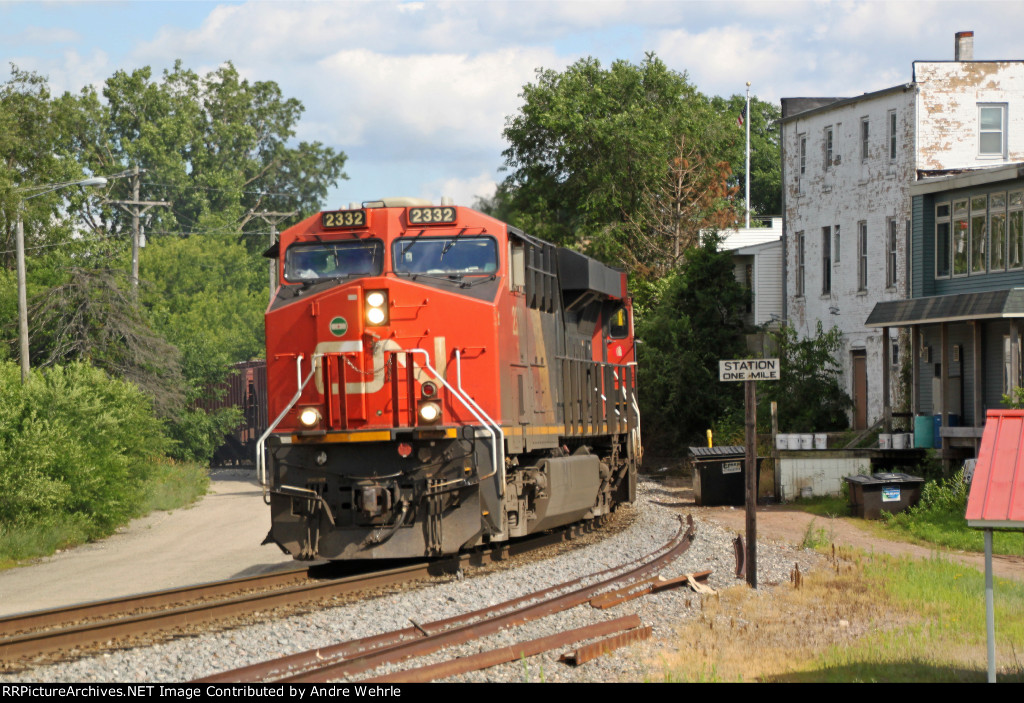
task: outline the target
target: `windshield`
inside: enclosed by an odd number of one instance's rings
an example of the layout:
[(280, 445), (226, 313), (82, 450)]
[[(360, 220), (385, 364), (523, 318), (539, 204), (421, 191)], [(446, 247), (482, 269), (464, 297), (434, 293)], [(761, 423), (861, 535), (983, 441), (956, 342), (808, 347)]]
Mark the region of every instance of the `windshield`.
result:
[(393, 242), (393, 259), (395, 272), (409, 274), (458, 275), (490, 275), (498, 270), (498, 257), (496, 241), (489, 237), (402, 237)]
[(292, 245), (285, 251), (285, 279), (294, 282), (301, 282), (342, 277), (351, 277), (371, 275), (379, 275), (383, 268), (383, 243), (377, 239), (338, 242)]

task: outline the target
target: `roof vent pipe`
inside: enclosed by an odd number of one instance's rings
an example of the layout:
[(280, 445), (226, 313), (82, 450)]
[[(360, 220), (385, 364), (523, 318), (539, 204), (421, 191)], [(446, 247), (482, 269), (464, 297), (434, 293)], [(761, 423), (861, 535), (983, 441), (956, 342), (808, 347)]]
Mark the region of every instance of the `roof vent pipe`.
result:
[(962, 31), (955, 34), (955, 61), (969, 61), (973, 60), (973, 31)]

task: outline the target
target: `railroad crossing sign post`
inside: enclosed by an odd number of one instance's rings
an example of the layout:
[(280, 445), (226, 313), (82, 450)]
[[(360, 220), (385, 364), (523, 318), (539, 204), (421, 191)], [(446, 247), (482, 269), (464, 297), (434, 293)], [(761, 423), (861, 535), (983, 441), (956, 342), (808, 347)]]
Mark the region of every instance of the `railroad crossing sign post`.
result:
[(745, 563), (747, 584), (753, 588), (757, 589), (756, 536), (757, 476), (756, 431), (756, 382), (778, 380), (780, 376), (779, 359), (770, 359), (720, 360), (720, 381), (743, 381), (745, 386), (746, 474), (746, 548)]

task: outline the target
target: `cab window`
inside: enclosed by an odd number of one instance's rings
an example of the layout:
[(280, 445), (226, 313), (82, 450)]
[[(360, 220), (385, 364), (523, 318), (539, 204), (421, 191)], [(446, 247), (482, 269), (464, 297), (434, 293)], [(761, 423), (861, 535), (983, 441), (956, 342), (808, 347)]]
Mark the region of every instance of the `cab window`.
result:
[(425, 237), (413, 236), (400, 238), (392, 243), (393, 268), (396, 273), (407, 274), (452, 275), (491, 275), (498, 271), (498, 255), (496, 241), (489, 237)]
[(612, 315), (609, 321), (609, 337), (616, 339), (623, 339), (629, 336), (629, 324), (628, 313), (625, 307), (619, 307)]
[(303, 244), (293, 244), (285, 251), (284, 274), (285, 280), (292, 282), (304, 282), (338, 278), (351, 278), (380, 275), (383, 269), (383, 243), (377, 239), (338, 242)]

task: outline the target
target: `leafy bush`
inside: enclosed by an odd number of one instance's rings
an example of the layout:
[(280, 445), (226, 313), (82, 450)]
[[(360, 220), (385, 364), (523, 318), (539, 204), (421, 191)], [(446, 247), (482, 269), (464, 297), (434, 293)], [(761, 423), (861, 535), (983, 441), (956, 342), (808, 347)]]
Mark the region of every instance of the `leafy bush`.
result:
[[(921, 499), (917, 505), (901, 513), (893, 515), (883, 512), (886, 528), (915, 540), (962, 550), (983, 551), (983, 531), (968, 527), (965, 518), (969, 487), (963, 480), (963, 470), (949, 478), (926, 482), (922, 490)], [(1009, 532), (995, 531), (993, 547), (994, 552), (1002, 554), (1019, 554), (1021, 550), (1021, 536), (1019, 532)]]
[(200, 408), (191, 408), (182, 412), (175, 422), (168, 426), (168, 432), (175, 443), (169, 454), (178, 461), (192, 461), (209, 464), (216, 449), (224, 443), (225, 436), (242, 422), (243, 416), (241, 409), (234, 407), (208, 412)]
[(677, 451), (680, 446), (706, 442), (705, 432), (716, 421), (743, 404), (741, 384), (718, 382), (718, 360), (746, 356), (743, 315), (749, 293), (735, 280), (731, 254), (717, 251), (717, 236), (705, 236), (701, 246), (688, 250), (686, 266), (670, 279), (648, 317), (637, 321), (637, 333), (644, 343), (639, 348), (639, 378), (641, 414), (645, 419), (645, 442), (655, 451)]
[(826, 332), (818, 321), (816, 336), (798, 340), (796, 331), (788, 325), (770, 335), (777, 345), (780, 362), (780, 380), (758, 384), (758, 398), (760, 402), (760, 421), (763, 426), (769, 422), (771, 401), (778, 402), (779, 428), (787, 432), (826, 432), (844, 429), (849, 423), (847, 412), (852, 406), (852, 401), (840, 382), (840, 368), (834, 357), (841, 346), (842, 333), (836, 326)]
[(131, 384), (107, 377), (103, 372), (81, 363), (34, 372), (28, 384), (21, 384), (19, 365), (8, 362), (0, 364), (0, 431), (0, 526), (7, 528), (35, 523), (41, 519), (60, 521), (61, 516), (71, 516), (89, 539), (108, 533), (115, 527), (137, 513), (143, 482), (170, 445), (158, 420), (154, 417), (151, 400)]

